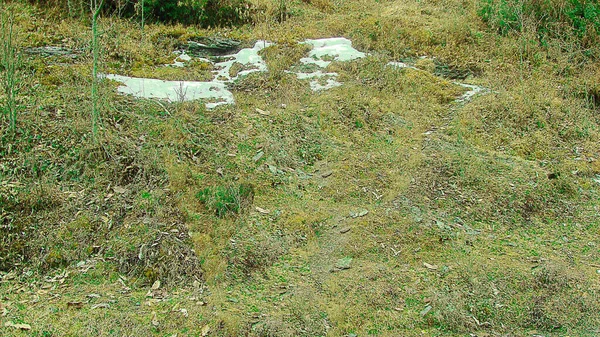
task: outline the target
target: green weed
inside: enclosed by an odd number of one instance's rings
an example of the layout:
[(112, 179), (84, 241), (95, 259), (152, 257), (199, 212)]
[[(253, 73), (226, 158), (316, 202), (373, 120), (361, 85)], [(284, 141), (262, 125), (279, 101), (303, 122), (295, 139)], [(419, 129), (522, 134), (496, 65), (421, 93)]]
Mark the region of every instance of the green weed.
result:
[(15, 42), (16, 36), (14, 32), (13, 15), (0, 14), (0, 50), (1, 84), (5, 97), (5, 101), (2, 107), (3, 113), (6, 117), (9, 125), (8, 130), (14, 136), (16, 130), (17, 116), (18, 112), (21, 108), (18, 104), (17, 98), (20, 88), (21, 80), (19, 70), (22, 64), (20, 55), (17, 49)]
[(100, 113), (98, 107), (98, 103), (99, 99), (98, 94), (98, 75), (99, 49), (100, 49), (98, 40), (99, 36), (97, 25), (98, 19), (101, 12), (104, 0), (100, 0), (99, 3), (95, 0), (92, 7), (92, 39), (91, 43), (93, 55), (92, 72), (92, 85), (91, 89), (92, 109), (92, 133), (94, 142), (98, 143), (98, 130), (100, 122)]
[(250, 184), (245, 183), (243, 184), (235, 184), (224, 186), (208, 187), (200, 191), (195, 196), (210, 209), (215, 212), (216, 216), (223, 218), (228, 214), (234, 214), (239, 213), (248, 207), (251, 206), (254, 198), (254, 187)]

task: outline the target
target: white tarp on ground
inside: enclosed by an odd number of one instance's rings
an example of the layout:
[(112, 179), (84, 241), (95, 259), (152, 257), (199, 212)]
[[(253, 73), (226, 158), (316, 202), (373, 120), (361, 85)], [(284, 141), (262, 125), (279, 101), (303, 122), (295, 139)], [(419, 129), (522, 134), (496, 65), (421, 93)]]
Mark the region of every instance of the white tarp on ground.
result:
[[(212, 63), (216, 69), (213, 73), (213, 79), (209, 81), (173, 81), (145, 78), (139, 78), (110, 74), (101, 76), (123, 83), (118, 89), (120, 93), (132, 95), (136, 97), (164, 99), (174, 102), (196, 100), (201, 99), (206, 100), (206, 107), (210, 109), (223, 105), (235, 104), (234, 97), (232, 91), (228, 90), (227, 85), (242, 77), (255, 72), (267, 72), (267, 67), (259, 52), (272, 44), (265, 41), (259, 41), (251, 48), (245, 48), (235, 54), (222, 57), (225, 61), (214, 63), (206, 58), (199, 60)], [(345, 62), (366, 57), (366, 54), (353, 48), (351, 41), (345, 38), (327, 38), (325, 39), (309, 39), (301, 43), (311, 45), (312, 49), (307, 57), (300, 59), (300, 64), (287, 72), (296, 74), (297, 78), (303, 80), (310, 80), (310, 86), (313, 91), (326, 90), (343, 85), (337, 79), (338, 73), (325, 71), (332, 61)], [(477, 86), (459, 83), (455, 84), (471, 89), (456, 101), (464, 102), (469, 100), (475, 95), (486, 90)], [(167, 66), (184, 67), (186, 62), (191, 60), (190, 56), (184, 53), (175, 58), (174, 63)], [(402, 68), (419, 69), (401, 62), (391, 62), (387, 65), (396, 68)], [(233, 75), (230, 70), (236, 64), (240, 65), (242, 69)]]

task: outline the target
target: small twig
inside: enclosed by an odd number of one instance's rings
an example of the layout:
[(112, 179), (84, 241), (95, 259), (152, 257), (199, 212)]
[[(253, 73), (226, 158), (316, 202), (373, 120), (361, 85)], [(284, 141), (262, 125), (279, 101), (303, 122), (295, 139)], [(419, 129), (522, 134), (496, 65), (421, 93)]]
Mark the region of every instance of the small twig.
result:
[(150, 101), (154, 102), (164, 109), (165, 112), (170, 116), (171, 116), (171, 113), (169, 111), (160, 101), (156, 100), (152, 100)]

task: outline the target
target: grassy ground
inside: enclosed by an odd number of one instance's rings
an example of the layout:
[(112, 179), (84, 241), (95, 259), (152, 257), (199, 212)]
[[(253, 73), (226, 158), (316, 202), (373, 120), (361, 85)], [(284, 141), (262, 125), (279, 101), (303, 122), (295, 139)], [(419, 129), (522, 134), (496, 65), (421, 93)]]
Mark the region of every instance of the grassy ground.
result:
[[(254, 25), (231, 29), (208, 30), (172, 25), (146, 25), (143, 35), (136, 23), (113, 18), (101, 19), (102, 72), (143, 75), (172, 60), (175, 46), (191, 37), (217, 34), (246, 41), (265, 39), (278, 43), (263, 52), (270, 72), (251, 75), (234, 85), (235, 106), (206, 111), (201, 103), (159, 103), (118, 96), (114, 82), (101, 84), (102, 127), (98, 144), (91, 137), (89, 26), (79, 20), (55, 20), (39, 8), (12, 4), (1, 11), (14, 13), (19, 48), (58, 45), (80, 51), (76, 58), (28, 56), (23, 59), (17, 134), (12, 137), (3, 121), (0, 167), (0, 335), (6, 336), (524, 336), (597, 336), (600, 332), (599, 173), (600, 67), (594, 58), (557, 40), (542, 46), (529, 31), (499, 36), (480, 20), (476, 1), (350, 1), (289, 2), (289, 19), (276, 24), (276, 4), (257, 3), (268, 13)], [(349, 37), (357, 49), (371, 53), (366, 59), (332, 65), (344, 85), (322, 93), (312, 93), (307, 83), (284, 71), (307, 53), (296, 41), (333, 36)], [(465, 90), (452, 83), (455, 76), (493, 90), (466, 103), (454, 102)], [(190, 71), (161, 73), (165, 79), (206, 79), (210, 68), (199, 62)], [(416, 63), (422, 70), (392, 70), (383, 66), (390, 60)], [(15, 324), (29, 324), (24, 332)], [(418, 60), (424, 55), (436, 61)]]

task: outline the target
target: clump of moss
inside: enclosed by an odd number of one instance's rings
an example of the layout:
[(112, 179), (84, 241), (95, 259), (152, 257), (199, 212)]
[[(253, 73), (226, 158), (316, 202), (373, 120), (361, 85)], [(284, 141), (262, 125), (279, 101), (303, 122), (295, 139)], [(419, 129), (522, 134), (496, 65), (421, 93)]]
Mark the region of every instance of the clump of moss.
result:
[(270, 73), (281, 73), (289, 69), (294, 65), (298, 63), (300, 59), (307, 56), (311, 48), (309, 44), (299, 44), (294, 42), (293, 44), (274, 45), (261, 50), (259, 54), (264, 58)]
[(433, 59), (429, 58), (420, 58), (415, 64), (416, 67), (423, 70), (433, 73), (436, 69), (436, 65)]

